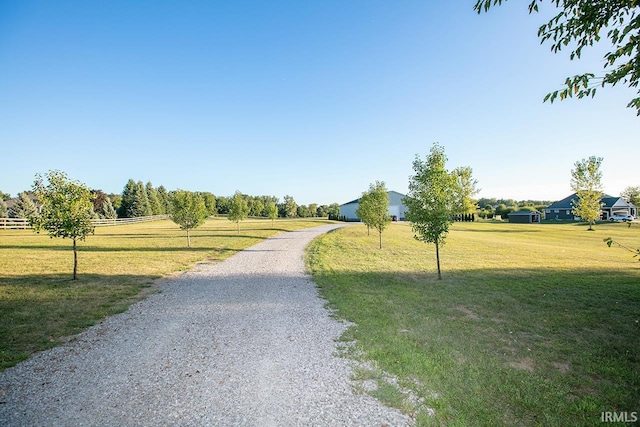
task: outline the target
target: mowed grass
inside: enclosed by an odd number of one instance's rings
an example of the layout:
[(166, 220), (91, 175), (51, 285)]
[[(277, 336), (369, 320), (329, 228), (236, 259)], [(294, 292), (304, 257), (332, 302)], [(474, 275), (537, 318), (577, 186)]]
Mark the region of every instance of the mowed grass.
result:
[(630, 252), (604, 244), (603, 239), (609, 236), (630, 248), (640, 247), (640, 228), (617, 224), (600, 224), (590, 233), (583, 224), (510, 224), (498, 222), (455, 223), (441, 251), (443, 280), (437, 281), (434, 246), (415, 241), (409, 224), (393, 223), (383, 234), (383, 250), (378, 249), (377, 232), (367, 236), (366, 226), (358, 224), (321, 236), (309, 247), (307, 262), (316, 282), (338, 316), (356, 324), (343, 336), (349, 356), (368, 363), (355, 371), (357, 380), (377, 382), (377, 388), (369, 386), (361, 388), (414, 416), (418, 425), (480, 426), (515, 425), (600, 425), (602, 411), (640, 412), (640, 263)]
[(182, 271), (201, 261), (218, 262), (268, 237), (280, 232), (319, 225), (329, 222), (322, 220), (249, 220), (240, 222), (240, 232), (236, 232), (236, 224), (224, 218), (208, 219), (205, 224), (191, 232), (191, 249), (187, 248), (186, 233), (169, 220), (99, 228), (83, 242), (79, 242), (79, 280), (72, 282), (73, 259), (72, 242), (68, 239), (52, 239), (45, 234), (37, 234), (30, 230), (0, 230), (0, 370), (12, 366), (37, 351), (56, 346), (72, 335), (110, 315), (124, 311), (133, 303), (156, 289), (156, 279)]

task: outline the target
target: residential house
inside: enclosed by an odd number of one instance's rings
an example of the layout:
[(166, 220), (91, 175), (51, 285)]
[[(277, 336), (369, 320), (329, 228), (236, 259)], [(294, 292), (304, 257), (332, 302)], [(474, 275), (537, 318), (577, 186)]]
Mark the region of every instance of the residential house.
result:
[[(637, 218), (638, 212), (638, 208), (634, 205), (628, 202), (621, 197), (617, 197), (603, 194), (601, 201), (602, 205), (601, 212), (601, 219), (606, 220), (615, 215), (631, 215)], [(574, 193), (569, 196), (559, 201), (555, 202), (544, 209), (546, 220), (579, 220), (580, 218), (575, 216), (572, 211), (575, 202), (578, 198), (577, 193)]]

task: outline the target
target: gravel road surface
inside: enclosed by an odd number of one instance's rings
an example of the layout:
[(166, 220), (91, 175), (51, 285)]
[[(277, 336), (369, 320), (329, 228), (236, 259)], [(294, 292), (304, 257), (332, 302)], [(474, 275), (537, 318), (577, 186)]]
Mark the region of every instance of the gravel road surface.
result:
[(408, 424), (410, 419), (367, 396), (354, 393), (350, 379), (351, 368), (348, 360), (336, 357), (337, 339), (347, 326), (331, 317), (310, 278), (304, 273), (303, 250), (313, 238), (339, 226), (328, 225), (281, 234), (266, 240), (218, 264), (203, 264), (164, 285), (161, 292), (133, 305), (127, 312), (112, 317), (84, 332), (63, 346), (36, 354), (28, 360), (0, 374), (0, 426), (205, 426), (395, 426)]

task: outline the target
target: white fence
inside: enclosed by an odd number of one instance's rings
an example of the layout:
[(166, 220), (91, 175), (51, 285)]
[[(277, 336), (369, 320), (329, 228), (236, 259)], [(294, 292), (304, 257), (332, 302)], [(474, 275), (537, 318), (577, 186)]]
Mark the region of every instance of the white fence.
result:
[[(169, 215), (154, 215), (156, 216), (151, 216), (131, 218), (103, 219), (95, 219), (91, 221), (94, 226), (109, 226), (152, 221), (161, 220), (169, 218)], [(31, 228), (28, 219), (22, 218), (0, 218), (0, 229), (27, 229)]]

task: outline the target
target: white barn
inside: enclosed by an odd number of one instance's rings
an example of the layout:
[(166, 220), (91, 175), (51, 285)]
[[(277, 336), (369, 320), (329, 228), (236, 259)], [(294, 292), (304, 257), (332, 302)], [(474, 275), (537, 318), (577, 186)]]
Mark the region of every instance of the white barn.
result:
[[(405, 218), (405, 212), (407, 211), (407, 207), (403, 203), (404, 195), (395, 191), (388, 191), (389, 203), (389, 207), (388, 211), (390, 215), (398, 220), (403, 221)], [(340, 206), (340, 217), (347, 221), (360, 221), (355, 212), (358, 208), (359, 204), (359, 199), (357, 199), (341, 205)]]

